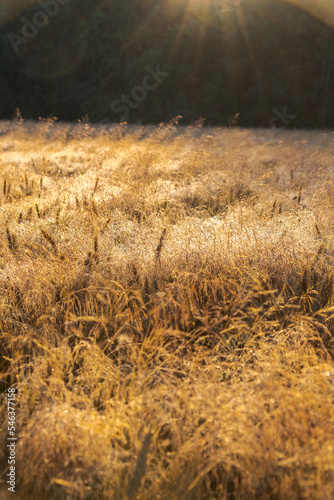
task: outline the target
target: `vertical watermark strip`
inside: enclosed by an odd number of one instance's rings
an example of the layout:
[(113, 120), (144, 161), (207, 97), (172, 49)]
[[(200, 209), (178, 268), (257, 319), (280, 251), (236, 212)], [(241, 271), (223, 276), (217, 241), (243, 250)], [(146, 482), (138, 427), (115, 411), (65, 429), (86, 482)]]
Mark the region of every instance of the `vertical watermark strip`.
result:
[(8, 459), (9, 471), (7, 475), (8, 479), (7, 481), (8, 487), (8, 491), (15, 493), (16, 483), (16, 443), (17, 439), (16, 434), (16, 392), (15, 388), (9, 388), (7, 395), (7, 411), (8, 433), (7, 441)]

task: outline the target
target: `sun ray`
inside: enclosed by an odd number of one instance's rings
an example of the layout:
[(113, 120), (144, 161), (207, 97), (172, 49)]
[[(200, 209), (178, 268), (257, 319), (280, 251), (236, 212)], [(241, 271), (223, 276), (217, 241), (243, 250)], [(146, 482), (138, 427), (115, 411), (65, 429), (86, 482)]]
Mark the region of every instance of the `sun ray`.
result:
[(303, 9), (329, 26), (334, 29), (334, 4), (333, 0), (285, 0)]

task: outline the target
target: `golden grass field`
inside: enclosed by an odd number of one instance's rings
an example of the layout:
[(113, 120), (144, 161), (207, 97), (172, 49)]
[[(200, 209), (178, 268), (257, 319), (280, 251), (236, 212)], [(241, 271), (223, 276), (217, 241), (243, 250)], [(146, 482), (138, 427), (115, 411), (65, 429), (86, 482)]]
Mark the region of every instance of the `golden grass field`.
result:
[(333, 499), (334, 495), (334, 192), (334, 136), (332, 132), (266, 131), (203, 128), (198, 124), (187, 128), (170, 125), (148, 128), (119, 126), (96, 129), (88, 123), (58, 125), (51, 119), (32, 123), (18, 121), (0, 123), (1, 185), (0, 229), (1, 421), (1, 498), (13, 498), (7, 491), (7, 388), (16, 387), (16, 475), (18, 499), (256, 500)]

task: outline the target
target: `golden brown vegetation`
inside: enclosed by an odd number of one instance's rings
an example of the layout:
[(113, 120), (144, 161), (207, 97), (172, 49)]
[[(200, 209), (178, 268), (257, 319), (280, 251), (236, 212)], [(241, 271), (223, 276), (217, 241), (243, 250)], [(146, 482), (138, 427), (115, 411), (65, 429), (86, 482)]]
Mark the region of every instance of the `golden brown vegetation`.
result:
[(332, 337), (334, 325), (334, 234), (333, 141), (330, 134), (299, 132), (263, 132), (196, 128), (176, 129), (172, 123), (155, 129), (119, 126), (97, 130), (89, 124), (57, 125), (51, 119), (34, 124), (1, 124), (0, 291), (2, 425), (1, 442), (2, 483), (4, 492), (7, 471), (6, 430), (6, 392), (9, 386), (17, 388), (17, 482), (21, 498), (44, 499), (242, 500), (330, 499), (334, 498), (334, 345)]

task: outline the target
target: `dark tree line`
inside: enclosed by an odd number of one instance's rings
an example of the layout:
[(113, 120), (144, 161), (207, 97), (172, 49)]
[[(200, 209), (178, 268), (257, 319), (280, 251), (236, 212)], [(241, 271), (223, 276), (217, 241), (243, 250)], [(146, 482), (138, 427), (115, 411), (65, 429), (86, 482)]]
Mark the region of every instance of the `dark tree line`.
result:
[(0, 118), (12, 118), (17, 107), (25, 118), (45, 117), (51, 114), (63, 120), (77, 120), (87, 115), (91, 121), (161, 122), (181, 113), (188, 122), (205, 116), (207, 123), (226, 125), (239, 113), (239, 125), (251, 126), (334, 127), (334, 33), (331, 28), (304, 11), (283, 0), (239, 0), (234, 8), (227, 8), (223, 0), (45, 0), (41, 2), (13, 0), (11, 4), (1, 10), (0, 44), (0, 86)]

